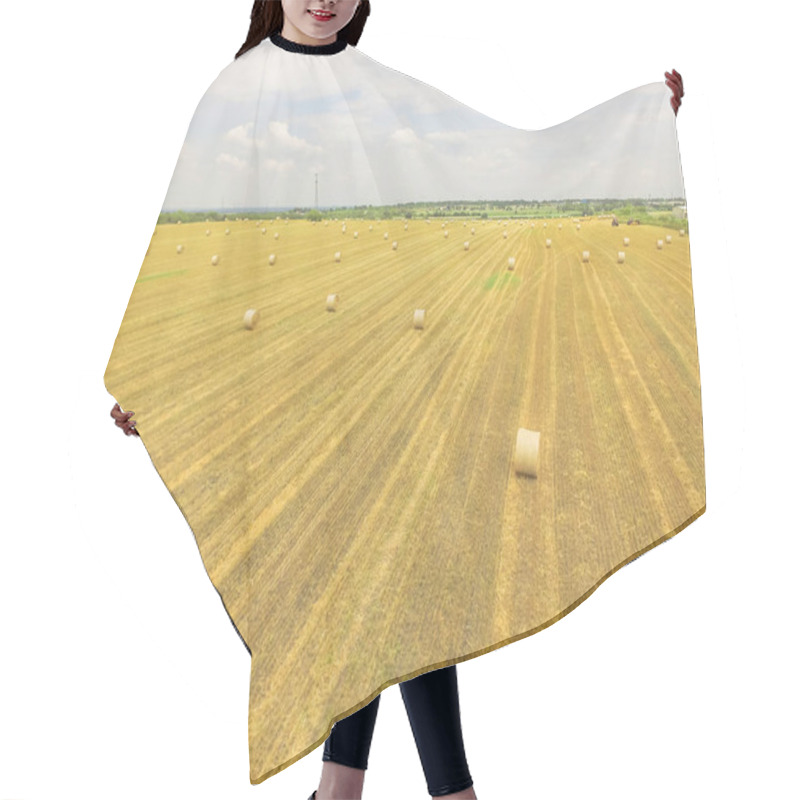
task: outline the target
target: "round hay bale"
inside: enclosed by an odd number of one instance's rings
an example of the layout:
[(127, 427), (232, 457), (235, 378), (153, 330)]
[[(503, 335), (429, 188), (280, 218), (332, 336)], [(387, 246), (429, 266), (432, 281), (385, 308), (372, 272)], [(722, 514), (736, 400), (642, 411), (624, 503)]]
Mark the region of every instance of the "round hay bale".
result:
[(581, 229), (581, 225), (582, 224), (578, 223), (576, 225), (576, 230), (580, 230)]
[(585, 263), (589, 262), (590, 258), (590, 251), (583, 251), (582, 254), (582, 261)]
[(383, 238), (385, 239), (383, 240), (388, 240), (388, 232), (385, 232)]
[(225, 233), (225, 235), (230, 235), (230, 229), (228, 228), (226, 228)]
[(183, 252), (183, 248), (184, 249), (182, 244), (178, 244), (180, 245), (177, 245), (176, 251), (179, 255), (180, 254)]
[(206, 236), (210, 236), (211, 232), (209, 229), (206, 229), (205, 234)]
[(276, 259), (276, 255), (274, 254), (270, 254), (269, 257), (269, 264), (272, 265), (274, 264)]
[(373, 229), (373, 225), (369, 225), (369, 231), (371, 232)]
[(262, 227), (261, 231), (263, 236), (265, 233), (266, 235), (266, 227)]
[(244, 324), (247, 329), (252, 330), (257, 323), (260, 315), (258, 309), (250, 309), (246, 310), (244, 317)]
[(630, 238), (628, 237), (624, 237), (623, 242), (624, 246), (626, 246), (626, 247), (630, 245)]
[(274, 239), (276, 240), (279, 239), (279, 234), (277, 231), (274, 235)]
[(179, 225), (183, 222), (181, 220), (177, 220), (177, 223), (175, 223)]
[(547, 228), (547, 222), (544, 222), (543, 224), (543, 228)]
[(328, 294), (326, 302), (326, 307), (327, 311), (335, 311), (338, 305), (339, 298), (338, 294)]
[(341, 261), (341, 252), (337, 251), (334, 255), (334, 259), (337, 263)]
[(513, 257), (509, 257), (508, 262), (508, 268), (509, 270), (513, 270), (515, 265), (515, 258)]
[(475, 229), (473, 226), (471, 229), (471, 235), (474, 235), (475, 233)]
[(470, 241), (465, 241), (464, 244), (464, 249), (465, 251), (469, 250), (470, 243), (468, 242)]
[(681, 236), (685, 236), (685, 231), (684, 229), (680, 229), (679, 231), (679, 235)]
[(671, 235), (667, 235), (665, 238), (665, 240), (667, 244), (671, 244), (672, 242), (672, 237)]
[(359, 235), (359, 233), (360, 232), (356, 231), (354, 233), (354, 239), (357, 239)]
[(415, 329), (420, 329), (424, 328), (425, 310), (423, 309), (416, 309), (414, 313), (413, 322)]
[(562, 229), (562, 223), (558, 223), (557, 227), (559, 231), (560, 230)]
[(408, 230), (408, 226), (407, 222), (404, 226), (404, 230), (406, 231)]
[(392, 245), (392, 249), (397, 251), (398, 243), (397, 241), (393, 241)]
[(506, 239), (507, 239), (508, 236), (507, 231), (504, 231), (503, 234), (503, 238)]
[(545, 240), (546, 249), (547, 248), (551, 248), (552, 244), (551, 238), (550, 240), (549, 238)]
[(445, 230), (444, 235), (445, 238), (448, 238), (449, 236), (449, 231), (447, 230)]
[(219, 256), (215, 254), (215, 255), (212, 256), (211, 260), (211, 264), (216, 266), (219, 262)]
[(663, 249), (663, 240), (659, 239), (657, 241), (657, 248), (659, 249)]
[(466, 227), (466, 222), (463, 222), (463, 227)]
[(514, 458), (514, 465), (516, 473), (537, 477), (538, 472), (539, 458), (540, 432), (519, 428), (517, 433)]
[(625, 252), (623, 251), (618, 251), (617, 262), (621, 264), (624, 263), (625, 259)]

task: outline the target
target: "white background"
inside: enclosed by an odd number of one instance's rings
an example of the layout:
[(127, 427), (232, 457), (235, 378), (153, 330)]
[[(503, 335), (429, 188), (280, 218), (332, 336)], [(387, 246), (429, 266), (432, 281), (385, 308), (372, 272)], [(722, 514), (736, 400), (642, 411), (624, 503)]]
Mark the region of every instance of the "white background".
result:
[[(677, 125), (691, 228), (691, 254), (701, 373), (707, 479), (707, 513), (674, 538), (611, 577), (567, 617), (538, 634), (458, 666), (463, 731), (476, 791), (481, 800), (515, 798), (647, 800), (798, 797), (797, 576), (797, 294), (796, 109), (793, 26), (778, 2), (633, 4), (377, 0), (359, 47), (366, 53), (506, 123), (529, 129), (548, 128), (677, 67), (687, 88)], [(193, 536), (141, 444), (113, 426), (103, 374), (190, 120), (201, 96), (245, 40), (251, 0), (85, 1), (7, 4), (2, 27), (2, 181), (0, 327), (5, 388), (0, 393), (3, 494), (0, 538), (0, 800), (275, 798), (304, 800), (319, 783), (322, 747), (262, 784), (250, 785), (247, 733), (249, 660), (204, 569)], [(363, 798), (428, 798), (424, 778), (398, 687), (383, 692)]]

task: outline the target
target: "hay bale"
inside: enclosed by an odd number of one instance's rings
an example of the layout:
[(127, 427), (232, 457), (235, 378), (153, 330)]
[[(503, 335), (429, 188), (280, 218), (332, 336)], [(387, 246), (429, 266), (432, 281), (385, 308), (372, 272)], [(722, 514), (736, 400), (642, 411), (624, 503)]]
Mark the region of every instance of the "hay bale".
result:
[(404, 226), (404, 230), (407, 231), (408, 229), (408, 223), (405, 223)]
[(657, 241), (657, 248), (659, 249), (663, 249), (663, 240), (659, 239)]
[(509, 257), (508, 262), (508, 268), (509, 270), (513, 270), (515, 265), (515, 258), (513, 257)]
[(225, 233), (225, 235), (230, 235), (230, 229), (228, 228), (226, 228)]
[(335, 262), (339, 263), (341, 260), (341, 252), (337, 251), (336, 253), (335, 251), (334, 258)]
[(276, 259), (276, 255), (274, 254), (270, 254), (269, 257), (269, 263), (270, 265), (274, 265)]
[(424, 328), (425, 310), (423, 309), (416, 309), (414, 313), (413, 322), (415, 329), (420, 329)]
[(211, 232), (209, 229), (206, 229), (205, 234), (206, 236), (210, 236)]
[(179, 255), (180, 254), (182, 253), (184, 248), (182, 244), (178, 244), (180, 245), (177, 245), (176, 251)]
[(585, 263), (589, 262), (590, 258), (590, 251), (583, 251), (582, 254), (582, 261)]
[(338, 294), (328, 294), (326, 302), (326, 307), (327, 311), (335, 311), (338, 305), (339, 298)]
[(260, 315), (258, 310), (250, 308), (246, 311), (244, 317), (244, 324), (247, 329), (252, 330), (257, 323)]
[(373, 229), (373, 225), (370, 224), (369, 227), (369, 228), (370, 233)]
[(576, 230), (580, 230), (581, 229), (581, 225), (582, 224), (578, 223), (576, 225)]
[(468, 242), (470, 241), (465, 241), (464, 244), (464, 249), (465, 251), (469, 250), (470, 243)]
[(354, 233), (354, 239), (357, 239), (359, 235), (359, 233), (360, 232), (356, 231)]
[(385, 232), (383, 238), (385, 239), (383, 240), (388, 240), (388, 232)]
[(504, 231), (503, 234), (503, 238), (506, 239), (507, 239), (508, 236), (507, 231)]
[(212, 256), (211, 260), (211, 264), (216, 266), (219, 262), (219, 256), (215, 254), (215, 255)]
[(681, 236), (685, 236), (685, 231), (684, 229), (680, 229), (679, 231), (679, 235)]
[(625, 252), (623, 251), (618, 251), (617, 259), (617, 263), (621, 263), (620, 264), (624, 263), (625, 259)]
[(474, 235), (475, 233), (475, 229), (473, 226), (471, 229), (471, 235)]
[(545, 240), (546, 249), (547, 248), (551, 248), (552, 244), (551, 238), (550, 240), (549, 238)]
[(266, 227), (262, 227), (261, 231), (263, 236), (265, 233), (266, 235)]
[(392, 245), (392, 249), (397, 251), (398, 243), (397, 241), (393, 241)]
[(519, 428), (517, 433), (514, 458), (514, 465), (516, 473), (527, 475), (533, 477), (537, 477), (538, 472), (539, 458), (540, 432)]
[(279, 239), (279, 234), (277, 231), (274, 235), (274, 239), (276, 240)]
[(624, 246), (626, 246), (626, 247), (630, 245), (630, 238), (628, 237), (624, 237), (623, 242)]
[(547, 228), (547, 222), (544, 222), (543, 224), (543, 228)]
[(558, 223), (557, 227), (559, 231), (560, 230), (562, 229), (562, 223)]
[(671, 235), (667, 235), (665, 238), (665, 240), (667, 244), (671, 244), (672, 242), (672, 237)]

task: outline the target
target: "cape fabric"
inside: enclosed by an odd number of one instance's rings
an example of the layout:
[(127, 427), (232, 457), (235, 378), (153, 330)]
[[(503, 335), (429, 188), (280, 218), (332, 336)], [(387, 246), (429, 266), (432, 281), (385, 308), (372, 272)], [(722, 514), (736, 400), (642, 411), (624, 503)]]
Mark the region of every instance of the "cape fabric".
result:
[(391, 685), (480, 655), (542, 630), (571, 611), (618, 569), (674, 535), (706, 510), (700, 386), (686, 208), (670, 91), (662, 82), (639, 87), (545, 131), (511, 128), (404, 74), (383, 66), (342, 40), (331, 45), (299, 46), (275, 34), (224, 68), (198, 104), (105, 372), (105, 385), (124, 410), (132, 410), (153, 464), (190, 525), (210, 579), (251, 656), (249, 723), (250, 781), (258, 784), (323, 744), (334, 722), (355, 712)]

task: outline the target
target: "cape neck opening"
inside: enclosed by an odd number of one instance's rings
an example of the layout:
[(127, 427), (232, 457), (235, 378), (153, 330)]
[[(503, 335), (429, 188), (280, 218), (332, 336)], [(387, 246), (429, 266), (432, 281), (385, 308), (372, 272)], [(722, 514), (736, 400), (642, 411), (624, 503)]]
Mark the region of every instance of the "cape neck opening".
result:
[(313, 55), (330, 55), (341, 52), (347, 47), (347, 40), (343, 38), (339, 38), (332, 43), (319, 45), (310, 45), (297, 43), (282, 36), (280, 32), (275, 32), (269, 37), (271, 42), (275, 45), (287, 51), (292, 52)]

